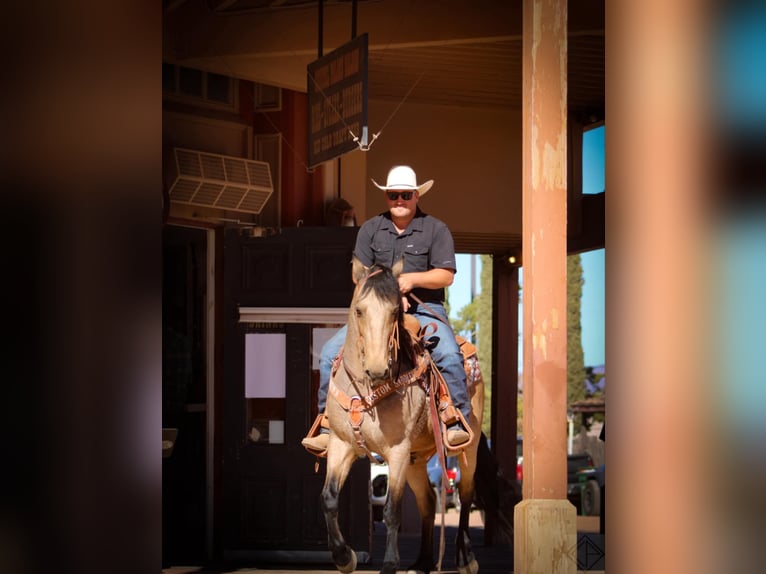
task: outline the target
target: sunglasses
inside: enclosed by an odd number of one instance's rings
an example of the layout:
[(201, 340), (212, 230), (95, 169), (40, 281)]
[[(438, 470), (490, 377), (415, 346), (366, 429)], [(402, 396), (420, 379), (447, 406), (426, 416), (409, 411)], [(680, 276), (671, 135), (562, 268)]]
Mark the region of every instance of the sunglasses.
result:
[(395, 201), (399, 199), (399, 197), (406, 201), (411, 199), (413, 195), (414, 191), (407, 191), (397, 192), (387, 191), (386, 193), (388, 200)]

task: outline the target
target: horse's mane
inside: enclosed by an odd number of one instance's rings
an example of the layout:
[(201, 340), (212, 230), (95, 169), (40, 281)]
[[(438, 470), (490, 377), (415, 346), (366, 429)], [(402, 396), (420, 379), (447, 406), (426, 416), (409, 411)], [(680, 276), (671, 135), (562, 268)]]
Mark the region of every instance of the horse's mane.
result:
[(359, 296), (362, 297), (371, 291), (378, 297), (383, 299), (394, 300), (399, 297), (399, 290), (398, 283), (390, 268), (384, 266), (379, 264), (375, 264), (370, 267), (367, 275), (361, 286)]

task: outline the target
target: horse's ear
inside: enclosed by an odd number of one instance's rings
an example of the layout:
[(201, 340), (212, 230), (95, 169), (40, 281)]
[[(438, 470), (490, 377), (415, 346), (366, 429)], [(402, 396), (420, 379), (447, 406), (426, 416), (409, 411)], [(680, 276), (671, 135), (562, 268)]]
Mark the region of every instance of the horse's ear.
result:
[(402, 256), (393, 266), (391, 270), (394, 277), (397, 278), (399, 277), (403, 270), (404, 264), (404, 256)]
[(352, 277), (354, 284), (358, 284), (360, 280), (364, 278), (368, 274), (369, 269), (363, 265), (361, 261), (355, 256), (353, 256), (352, 261)]

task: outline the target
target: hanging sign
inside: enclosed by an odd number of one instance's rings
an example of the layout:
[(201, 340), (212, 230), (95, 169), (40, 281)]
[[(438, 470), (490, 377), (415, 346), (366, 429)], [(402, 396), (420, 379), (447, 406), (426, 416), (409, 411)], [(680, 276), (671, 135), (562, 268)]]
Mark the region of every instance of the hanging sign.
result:
[(307, 70), (308, 118), (308, 165), (312, 167), (326, 161), (340, 156), (360, 146), (367, 147), (368, 133), (368, 34), (363, 34), (319, 59), (309, 64)]

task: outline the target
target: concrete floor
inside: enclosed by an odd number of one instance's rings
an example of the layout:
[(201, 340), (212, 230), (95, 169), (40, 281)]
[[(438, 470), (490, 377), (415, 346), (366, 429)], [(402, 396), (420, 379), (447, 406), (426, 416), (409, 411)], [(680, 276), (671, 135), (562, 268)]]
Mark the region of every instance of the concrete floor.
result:
[[(471, 535), (481, 574), (512, 574), (513, 563), (512, 550), (508, 548), (483, 547), (483, 526), (479, 511), (473, 511), (470, 516)], [(319, 574), (336, 574), (338, 570), (322, 567), (305, 567), (301, 569), (281, 569), (243, 568), (212, 570), (197, 566), (175, 566), (161, 570), (163, 574), (305, 574), (310, 571)], [(599, 533), (599, 517), (588, 517), (577, 515), (578, 546), (591, 546), (597, 550), (604, 547), (604, 538)], [(444, 515), (445, 535), (445, 550), (441, 574), (458, 574), (453, 565), (455, 531), (458, 523), (459, 512), (451, 510)], [(400, 552), (404, 566), (414, 558), (418, 542), (418, 535), (404, 535), (400, 536)], [(603, 566), (603, 558), (600, 562), (594, 562), (580, 552), (577, 557), (584, 565), (586, 560), (591, 560), (587, 570), (577, 570), (591, 574), (605, 574), (605, 570), (592, 570), (592, 566)], [(370, 564), (360, 564), (356, 572), (374, 572), (380, 568), (380, 557), (374, 557)], [(376, 523), (373, 537), (378, 539), (377, 547), (382, 548), (386, 528), (380, 523)], [(437, 544), (440, 533), (438, 528), (441, 524), (441, 515), (437, 514), (436, 521), (437, 529), (435, 533)]]

